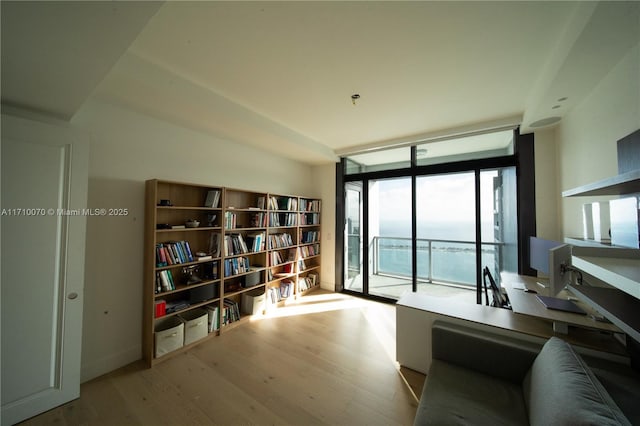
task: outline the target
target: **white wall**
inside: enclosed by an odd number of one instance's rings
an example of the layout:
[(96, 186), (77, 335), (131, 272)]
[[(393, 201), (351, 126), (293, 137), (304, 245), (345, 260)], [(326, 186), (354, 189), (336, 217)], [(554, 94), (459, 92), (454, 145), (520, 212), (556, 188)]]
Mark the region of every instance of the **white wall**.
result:
[(582, 236), (582, 208), (583, 203), (610, 199), (606, 197), (583, 197), (559, 198), (562, 191), (613, 176), (618, 175), (616, 141), (640, 128), (640, 43), (624, 57), (578, 106), (565, 116), (556, 130), (555, 137), (559, 149), (558, 190), (560, 213), (562, 219), (560, 233), (564, 236)]
[(89, 169), (88, 208), (127, 208), (129, 215), (117, 217), (88, 217), (87, 226), (85, 281), (85, 299), (83, 329), (82, 377), (85, 381), (141, 358), (143, 273), (144, 199), (145, 180), (155, 178), (288, 194), (316, 196), (318, 192), (313, 184), (311, 167), (246, 146), (222, 140), (142, 115), (126, 109), (92, 100), (88, 102), (74, 118), (73, 124), (92, 133)]
[(336, 202), (336, 163), (316, 166), (312, 168), (312, 178), (314, 189), (317, 193), (313, 195), (322, 198), (322, 220), (321, 235), (322, 249), (321, 280), (321, 284), (322, 288), (335, 292), (335, 257), (336, 253), (335, 240), (335, 230), (336, 224), (335, 220)]
[(555, 137), (555, 133), (553, 129), (541, 130), (535, 132), (535, 144), (534, 148), (535, 164), (535, 169), (536, 233), (537, 237), (553, 240), (561, 240), (562, 238), (560, 231), (560, 215), (558, 205), (558, 195), (559, 188), (557, 180), (558, 151)]

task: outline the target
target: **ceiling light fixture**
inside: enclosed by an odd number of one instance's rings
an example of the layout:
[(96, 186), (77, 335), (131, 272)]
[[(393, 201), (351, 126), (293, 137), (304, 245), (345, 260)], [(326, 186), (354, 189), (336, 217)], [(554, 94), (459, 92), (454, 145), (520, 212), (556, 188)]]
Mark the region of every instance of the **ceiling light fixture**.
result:
[(533, 128), (549, 126), (550, 125), (555, 124), (561, 120), (561, 117), (549, 117), (547, 118), (541, 119), (535, 122), (530, 124), (530, 127), (535, 127)]
[(351, 95), (352, 104), (355, 105), (356, 105), (356, 100), (360, 99), (360, 95), (356, 93)]

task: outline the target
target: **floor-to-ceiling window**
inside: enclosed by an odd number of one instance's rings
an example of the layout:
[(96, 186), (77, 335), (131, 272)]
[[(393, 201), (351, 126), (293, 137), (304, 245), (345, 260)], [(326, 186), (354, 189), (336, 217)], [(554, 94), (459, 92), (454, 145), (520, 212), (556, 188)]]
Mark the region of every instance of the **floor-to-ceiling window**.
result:
[(475, 291), (480, 288), (481, 269), (487, 265), (498, 280), (501, 271), (518, 272), (517, 162), (514, 147), (514, 131), (510, 130), (471, 137), (444, 140), (388, 150), (348, 156), (341, 162), (344, 185), (344, 211), (336, 217), (344, 217), (344, 255), (343, 288), (348, 291), (390, 299), (397, 299), (406, 291), (425, 291), (433, 286), (455, 286)]
[(417, 255), (418, 265), (417, 283), (419, 292), (433, 283), (446, 283), (475, 288), (476, 284), (476, 220), (475, 197), (475, 175), (472, 171), (422, 176), (418, 177), (416, 183), (416, 198), (417, 236), (418, 251)]
[(369, 181), (368, 190), (369, 195), (368, 222), (369, 265), (368, 272), (369, 294), (397, 299), (412, 281), (412, 250), (413, 246), (412, 231), (412, 193), (411, 178), (402, 178), (374, 179)]

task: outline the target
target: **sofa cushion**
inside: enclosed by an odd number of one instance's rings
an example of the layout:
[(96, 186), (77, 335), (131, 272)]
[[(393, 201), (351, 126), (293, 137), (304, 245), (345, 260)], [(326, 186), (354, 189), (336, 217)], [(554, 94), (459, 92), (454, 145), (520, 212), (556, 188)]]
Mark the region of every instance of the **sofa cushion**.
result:
[(631, 425), (624, 415), (579, 355), (574, 352), (570, 345), (558, 338), (552, 337), (543, 347), (523, 381), (523, 391), (530, 424), (534, 426), (577, 425)]
[(521, 386), (512, 382), (495, 378), (481, 373), (439, 360), (434, 359), (429, 370), (413, 425), (524, 425), (528, 424), (526, 411)]

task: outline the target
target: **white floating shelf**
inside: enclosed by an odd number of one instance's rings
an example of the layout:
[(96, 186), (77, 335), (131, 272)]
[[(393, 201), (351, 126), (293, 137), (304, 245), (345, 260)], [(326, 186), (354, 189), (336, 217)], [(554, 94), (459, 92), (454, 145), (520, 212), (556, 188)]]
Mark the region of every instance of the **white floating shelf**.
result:
[(572, 264), (573, 266), (618, 289), (636, 298), (640, 299), (640, 250), (628, 249), (602, 249), (587, 247), (573, 247)]

